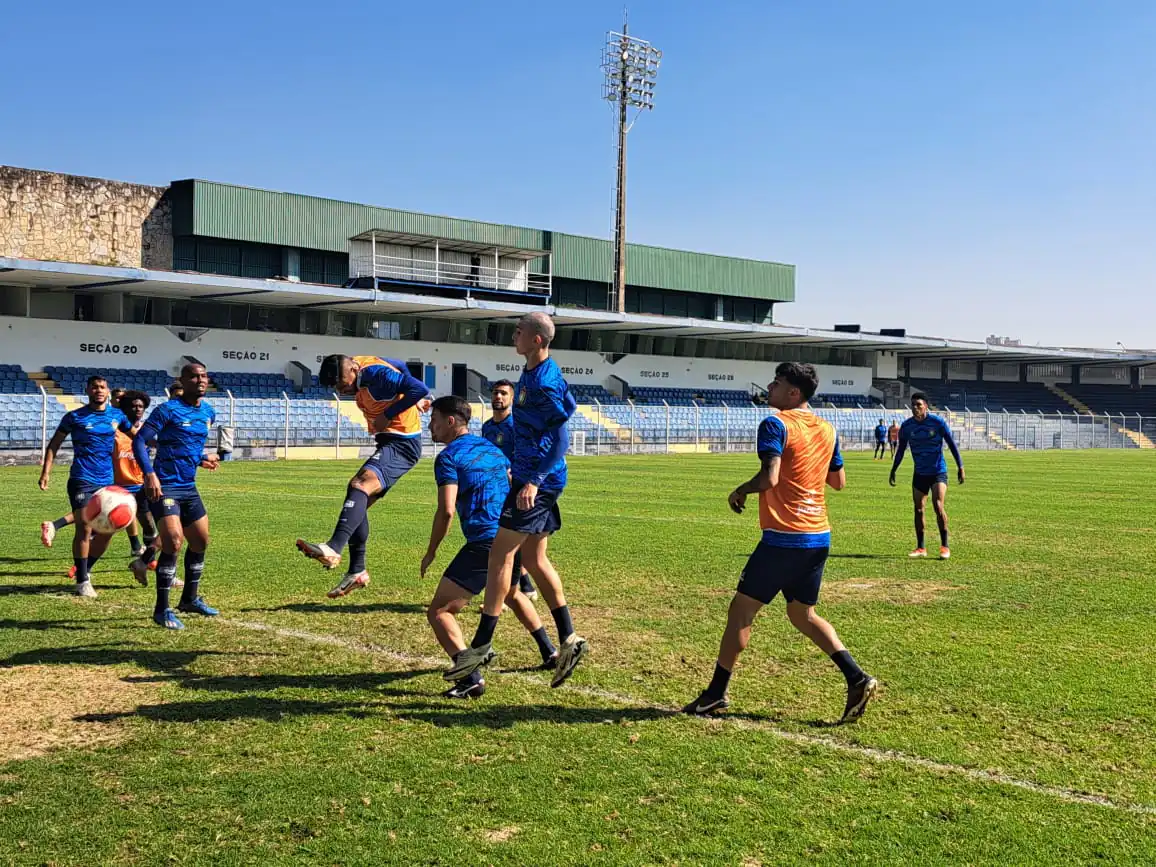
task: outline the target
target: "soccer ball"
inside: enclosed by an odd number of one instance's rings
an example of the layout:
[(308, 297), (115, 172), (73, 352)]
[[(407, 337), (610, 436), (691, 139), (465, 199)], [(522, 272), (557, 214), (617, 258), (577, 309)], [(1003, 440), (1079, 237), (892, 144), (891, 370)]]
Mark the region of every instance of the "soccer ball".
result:
[(137, 509), (135, 496), (119, 486), (106, 486), (96, 491), (84, 506), (83, 514), (85, 522), (96, 534), (111, 535), (128, 527), (135, 518)]

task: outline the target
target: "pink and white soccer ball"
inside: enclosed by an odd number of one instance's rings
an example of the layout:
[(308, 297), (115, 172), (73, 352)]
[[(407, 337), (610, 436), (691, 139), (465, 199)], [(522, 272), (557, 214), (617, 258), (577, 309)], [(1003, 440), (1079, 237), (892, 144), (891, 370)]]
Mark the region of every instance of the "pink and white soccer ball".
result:
[(106, 486), (96, 491), (84, 506), (84, 518), (89, 527), (96, 533), (103, 535), (111, 535), (127, 528), (136, 516), (136, 500), (133, 494), (118, 486)]

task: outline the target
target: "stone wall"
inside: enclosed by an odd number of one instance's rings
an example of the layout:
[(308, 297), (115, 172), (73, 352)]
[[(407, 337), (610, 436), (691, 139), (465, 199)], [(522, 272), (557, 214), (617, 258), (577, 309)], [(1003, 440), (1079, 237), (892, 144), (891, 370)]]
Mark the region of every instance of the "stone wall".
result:
[(173, 269), (172, 211), (166, 188), (55, 173), (0, 166), (0, 256), (114, 266)]

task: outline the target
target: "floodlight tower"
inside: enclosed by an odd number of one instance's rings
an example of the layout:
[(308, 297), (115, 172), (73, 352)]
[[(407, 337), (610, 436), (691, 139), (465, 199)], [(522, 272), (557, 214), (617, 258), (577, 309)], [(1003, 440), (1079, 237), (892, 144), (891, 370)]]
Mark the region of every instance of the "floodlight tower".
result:
[[(625, 212), (626, 206), (626, 152), (627, 134), (643, 110), (653, 110), (655, 84), (662, 53), (649, 43), (628, 35), (626, 19), (621, 32), (608, 32), (603, 52), (602, 67), (604, 73), (603, 98), (612, 103), (617, 103), (617, 184), (616, 188), (614, 274), (613, 290), (616, 298), (615, 306), (618, 312), (625, 313), (626, 259)], [(634, 109), (632, 117), (629, 109)]]

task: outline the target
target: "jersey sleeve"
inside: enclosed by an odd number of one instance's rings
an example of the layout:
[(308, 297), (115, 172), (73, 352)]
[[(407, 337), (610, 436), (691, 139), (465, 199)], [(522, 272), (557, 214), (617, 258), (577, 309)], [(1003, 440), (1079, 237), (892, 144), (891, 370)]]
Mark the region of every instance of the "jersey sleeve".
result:
[(391, 367), (381, 364), (375, 364), (362, 368), (360, 384), (367, 389), (371, 397), (379, 401), (391, 400), (404, 390), (404, 381), (401, 373)]
[(769, 416), (760, 423), (757, 434), (757, 453), (762, 460), (781, 456), (786, 442), (786, 428), (782, 421), (776, 416)]
[(542, 416), (547, 430), (556, 428), (568, 421), (575, 411), (577, 406), (576, 401), (565, 382), (560, 377), (542, 383), (540, 387), (542, 398)]
[(71, 435), (72, 432), (75, 425), (75, 418), (72, 411), (69, 411), (64, 414), (59, 423), (57, 428), (57, 432), (66, 435)]
[(829, 467), (829, 472), (836, 472), (844, 468), (844, 461), (841, 452), (839, 438), (836, 433), (834, 445), (834, 449)]
[(445, 485), (454, 484), (458, 484), (457, 468), (453, 461), (452, 457), (443, 451), (436, 458), (434, 464), (434, 471), (436, 484), (440, 487)]
[(206, 403), (208, 410), (208, 420), (210, 428), (216, 422), (217, 415), (214, 408), (211, 404)]

